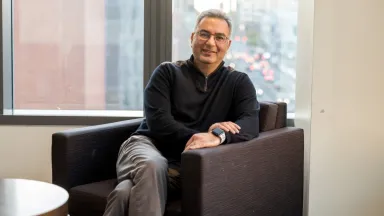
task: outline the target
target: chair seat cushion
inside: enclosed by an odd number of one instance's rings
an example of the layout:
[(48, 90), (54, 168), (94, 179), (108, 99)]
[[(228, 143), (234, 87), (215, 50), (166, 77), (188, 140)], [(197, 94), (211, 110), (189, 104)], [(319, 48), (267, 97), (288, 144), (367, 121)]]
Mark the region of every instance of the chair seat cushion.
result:
[[(95, 216), (102, 216), (107, 202), (107, 198), (110, 193), (114, 189), (117, 184), (116, 179), (110, 179), (108, 180), (102, 181), (78, 186), (71, 188), (69, 192), (70, 196), (69, 201), (69, 212), (71, 216), (86, 216), (90, 215)], [(180, 200), (173, 200), (168, 202), (165, 216), (173, 216), (180, 215), (181, 209)]]

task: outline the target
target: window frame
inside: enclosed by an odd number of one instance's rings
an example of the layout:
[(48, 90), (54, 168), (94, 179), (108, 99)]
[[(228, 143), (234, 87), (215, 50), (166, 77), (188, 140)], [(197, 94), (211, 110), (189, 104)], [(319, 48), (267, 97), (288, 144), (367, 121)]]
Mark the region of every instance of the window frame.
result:
[[(12, 25), (12, 0), (1, 0), (0, 8), (0, 12), (2, 19), (1, 25), (2, 33), (0, 36), (0, 48), (2, 51), (0, 54), (0, 66), (3, 70), (0, 73), (0, 125), (85, 125), (93, 125), (102, 124), (138, 118), (143, 118), (141, 117), (103, 116), (57, 116), (15, 115), (10, 115), (13, 109), (13, 85), (12, 48), (13, 44)], [(154, 69), (161, 63), (165, 61), (172, 61), (172, 0), (144, 0), (144, 56), (143, 87), (144, 89)], [(294, 113), (288, 120), (288, 125), (293, 126)]]
[[(1, 0), (0, 10), (2, 21), (0, 24), (2, 30), (0, 47), (2, 51), (0, 54), (2, 72), (0, 72), (0, 125), (92, 125), (108, 123), (125, 120), (140, 118), (143, 117), (97, 116), (46, 116), (24, 115), (9, 115), (13, 109), (13, 91), (12, 44), (13, 37), (12, 32), (12, 0)], [(166, 0), (162, 1), (154, 0), (144, 0), (144, 44), (143, 79), (144, 83), (143, 88), (145, 88), (153, 70), (162, 62), (167, 61), (171, 61), (172, 57), (172, 26), (168, 23), (172, 23), (172, 0)]]

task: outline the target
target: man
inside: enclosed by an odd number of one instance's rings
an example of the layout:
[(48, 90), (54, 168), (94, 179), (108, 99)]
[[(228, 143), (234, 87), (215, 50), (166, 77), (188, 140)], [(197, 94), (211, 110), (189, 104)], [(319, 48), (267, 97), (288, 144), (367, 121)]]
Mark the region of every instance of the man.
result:
[(109, 196), (104, 216), (162, 216), (165, 211), (166, 201), (169, 196), (168, 186), (180, 189), (180, 181), (179, 172), (181, 153), (193, 149), (208, 148), (250, 140), (258, 136), (259, 126), (258, 113), (259, 109), (254, 86), (247, 75), (225, 66), (223, 60), (225, 55), (231, 44), (230, 36), (232, 29), (231, 21), (224, 13), (218, 10), (209, 10), (201, 13), (197, 19), (195, 30), (191, 35), (191, 45), (193, 54), (189, 60), (172, 63), (163, 63), (155, 69), (145, 89), (144, 98), (144, 109), (146, 118), (141, 124), (139, 128), (120, 148), (117, 164), (117, 172), (118, 184), (113, 192)]

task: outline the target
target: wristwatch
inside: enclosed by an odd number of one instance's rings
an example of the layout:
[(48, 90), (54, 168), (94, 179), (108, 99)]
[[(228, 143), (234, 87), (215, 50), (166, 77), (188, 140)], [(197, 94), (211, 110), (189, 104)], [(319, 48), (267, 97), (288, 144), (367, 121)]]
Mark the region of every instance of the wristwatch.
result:
[(212, 130), (212, 132), (215, 136), (219, 137), (221, 141), (220, 142), (221, 145), (225, 140), (226, 139), (225, 132), (223, 130), (219, 128), (216, 128)]

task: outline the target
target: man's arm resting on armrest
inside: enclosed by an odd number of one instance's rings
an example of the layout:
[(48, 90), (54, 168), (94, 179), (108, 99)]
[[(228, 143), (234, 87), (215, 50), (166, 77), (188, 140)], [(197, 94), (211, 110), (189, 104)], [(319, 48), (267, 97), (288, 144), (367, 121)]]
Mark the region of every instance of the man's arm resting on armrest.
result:
[(260, 108), (257, 99), (256, 95), (256, 91), (253, 84), (248, 75), (244, 74), (240, 79), (235, 90), (235, 97), (233, 102), (235, 107), (234, 111), (234, 115), (237, 119), (233, 122), (241, 127), (238, 133), (234, 134), (230, 132), (225, 132), (226, 138), (223, 144), (237, 143), (250, 140), (259, 136), (259, 112)]
[(146, 117), (146, 121), (149, 128), (155, 135), (156, 137), (169, 138), (186, 142), (192, 135), (200, 132), (195, 130), (191, 129), (176, 121), (171, 114), (171, 97), (170, 99), (171, 92), (171, 88), (172, 78), (170, 72), (167, 68), (167, 64), (160, 64), (154, 71), (145, 89), (144, 94), (144, 108)]

